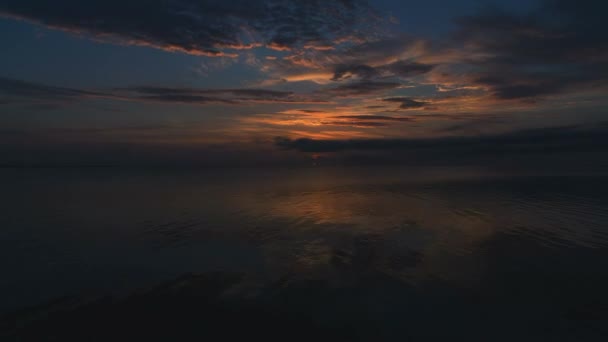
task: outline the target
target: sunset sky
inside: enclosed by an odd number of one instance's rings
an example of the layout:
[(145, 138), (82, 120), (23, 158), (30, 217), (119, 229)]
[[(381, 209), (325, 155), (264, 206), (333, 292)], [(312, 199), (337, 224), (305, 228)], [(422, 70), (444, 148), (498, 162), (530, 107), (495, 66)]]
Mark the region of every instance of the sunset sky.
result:
[(522, 152), (512, 146), (535, 146), (534, 150), (562, 149), (579, 152), (608, 146), (606, 135), (608, 103), (608, 45), (605, 1), (588, 0), (573, 1), (485, 0), (441, 1), (277, 0), (154, 0), (146, 1), (0, 0), (0, 114), (0, 164), (97, 164), (178, 163), (227, 164), (308, 163), (311, 159), (379, 156), (388, 151), (392, 157), (405, 158), (404, 151), (417, 150), (416, 159), (428, 154), (442, 159), (447, 147), (462, 151)]

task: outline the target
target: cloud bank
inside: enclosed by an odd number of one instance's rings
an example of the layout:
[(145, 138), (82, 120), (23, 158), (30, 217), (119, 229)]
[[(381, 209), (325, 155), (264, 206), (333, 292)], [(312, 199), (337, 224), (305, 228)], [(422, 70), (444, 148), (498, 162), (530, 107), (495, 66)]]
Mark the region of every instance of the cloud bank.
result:
[(263, 46), (277, 50), (306, 49), (326, 49), (334, 45), (336, 41), (361, 40), (372, 32), (377, 21), (371, 8), (362, 0), (236, 0), (227, 1), (213, 0), (135, 0), (129, 1), (107, 0), (80, 1), (64, 0), (51, 1), (37, 0), (2, 0), (0, 4), (0, 14), (79, 34), (88, 34), (99, 40), (114, 41), (124, 44), (149, 46), (169, 51), (177, 51), (196, 55), (215, 56), (234, 56), (240, 50)]

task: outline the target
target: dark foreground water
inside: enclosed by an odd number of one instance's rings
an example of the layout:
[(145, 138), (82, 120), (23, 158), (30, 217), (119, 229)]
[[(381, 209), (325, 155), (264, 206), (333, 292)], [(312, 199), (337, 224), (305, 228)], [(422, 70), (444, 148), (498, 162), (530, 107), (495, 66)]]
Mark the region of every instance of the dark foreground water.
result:
[(94, 168), (86, 169), (0, 169), (0, 340), (14, 341), (74, 340), (81, 341), (142, 340), (175, 341), (196, 339), (231, 340), (412, 341), (608, 341), (608, 177), (600, 175), (541, 176), (496, 174), (465, 168), (408, 169), (404, 168), (317, 168), (293, 170), (160, 170)]

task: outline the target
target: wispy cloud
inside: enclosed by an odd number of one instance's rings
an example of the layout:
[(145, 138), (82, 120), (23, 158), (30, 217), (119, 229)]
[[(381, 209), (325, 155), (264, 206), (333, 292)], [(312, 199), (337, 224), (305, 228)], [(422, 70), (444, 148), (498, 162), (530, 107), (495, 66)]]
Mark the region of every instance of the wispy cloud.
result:
[(93, 98), (99, 98), (124, 101), (153, 102), (176, 103), (199, 105), (215, 104), (234, 105), (249, 103), (283, 103), (296, 104), (327, 103), (325, 99), (315, 94), (297, 94), (293, 92), (249, 88), (219, 89), (211, 89), (156, 87), (143, 86), (137, 87), (108, 89), (95, 91), (73, 88), (59, 87), (5, 78), (0, 78), (0, 95), (3, 99), (0, 104), (23, 103), (31, 103), (62, 105)]
[(82, 98), (111, 97), (106, 93), (91, 91), (53, 86), (51, 86), (18, 80), (0, 77), (0, 95), (6, 98), (1, 102), (8, 104), (19, 99), (31, 99), (43, 101), (62, 102), (68, 102)]
[(322, 98), (313, 94), (297, 94), (293, 92), (262, 89), (254, 89), (250, 88), (238, 89), (210, 89), (154, 87), (133, 87), (120, 89), (130, 99), (136, 99), (146, 101), (173, 102), (195, 104), (200, 104), (217, 103), (231, 105), (247, 103), (286, 103), (290, 104), (303, 103), (322, 103), (327, 102)]

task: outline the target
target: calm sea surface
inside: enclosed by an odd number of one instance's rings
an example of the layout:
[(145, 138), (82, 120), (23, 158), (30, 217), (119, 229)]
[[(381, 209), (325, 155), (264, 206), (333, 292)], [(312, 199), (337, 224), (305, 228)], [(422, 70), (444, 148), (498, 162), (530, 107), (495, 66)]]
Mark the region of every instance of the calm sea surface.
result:
[[(225, 286), (222, 296), (307, 315), (310, 320), (334, 329), (333, 325), (379, 340), (419, 340), (448, 338), (482, 340), (608, 340), (608, 176), (597, 175), (543, 176), (501, 174), (466, 168), (308, 168), (304, 169), (162, 170), (104, 168), (72, 169), (0, 169), (0, 313), (8, 313), (67, 297), (82, 299), (109, 296), (120, 298), (194, 275), (238, 275), (238, 280)], [(282, 298), (280, 305), (267, 298)]]

